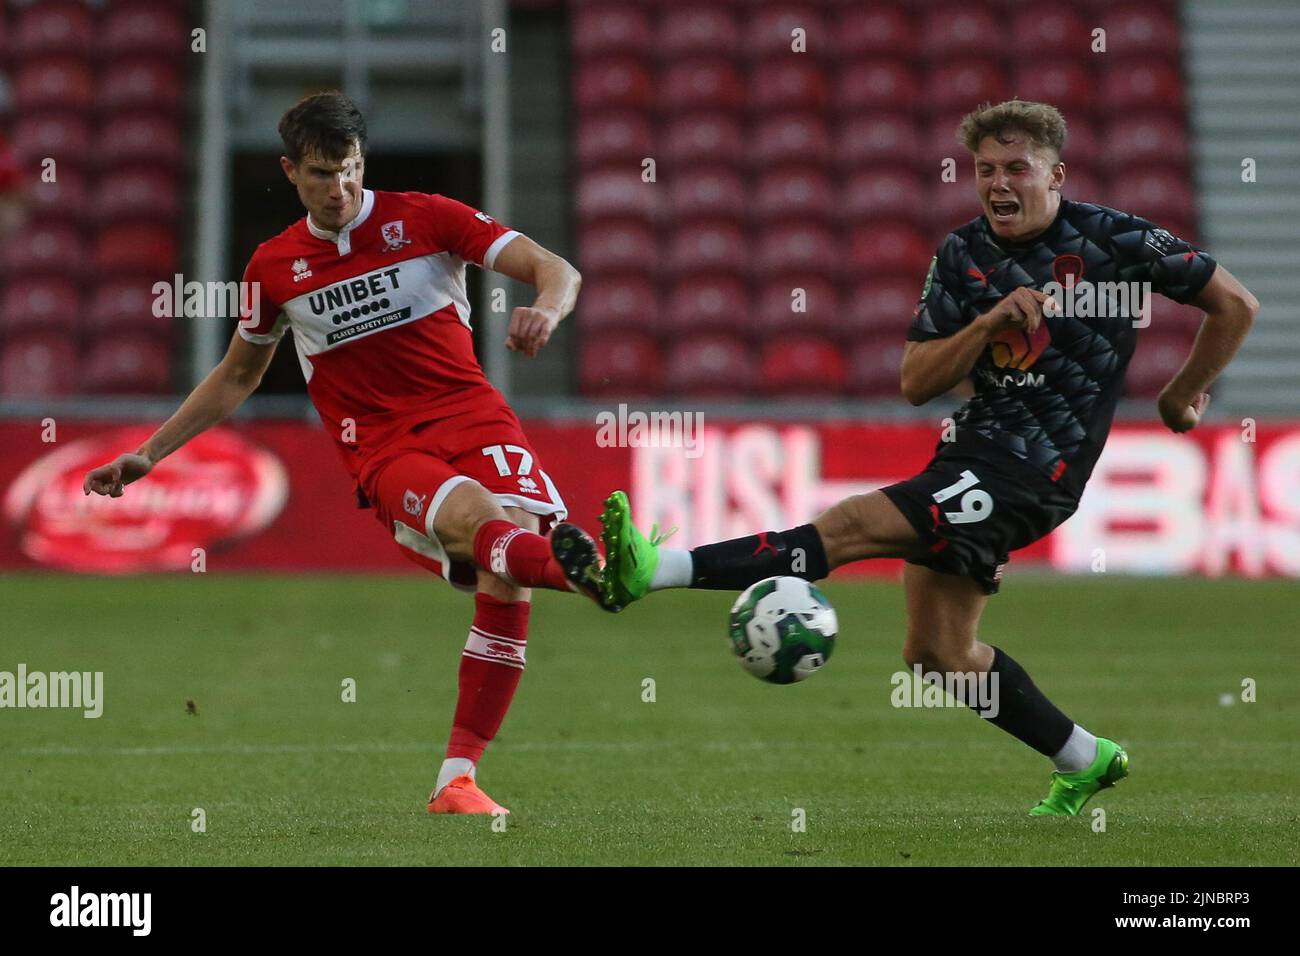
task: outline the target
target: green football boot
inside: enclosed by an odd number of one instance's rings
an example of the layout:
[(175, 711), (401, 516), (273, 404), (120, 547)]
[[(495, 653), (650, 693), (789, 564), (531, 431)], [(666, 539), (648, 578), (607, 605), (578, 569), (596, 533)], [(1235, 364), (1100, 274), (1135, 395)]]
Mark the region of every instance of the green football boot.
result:
[(602, 539), (605, 550), (605, 565), (603, 575), (604, 600), (606, 604), (622, 608), (646, 595), (659, 561), (658, 548), (673, 532), (660, 536), (655, 525), (648, 540), (632, 522), (630, 504), (624, 491), (616, 491), (607, 498), (601, 515)]
[(1111, 787), (1128, 775), (1128, 755), (1117, 743), (1104, 738), (1097, 738), (1097, 756), (1092, 764), (1084, 770), (1070, 773), (1053, 772), (1049, 795), (1029, 812), (1032, 816), (1073, 816), (1078, 814), (1089, 799), (1100, 790)]

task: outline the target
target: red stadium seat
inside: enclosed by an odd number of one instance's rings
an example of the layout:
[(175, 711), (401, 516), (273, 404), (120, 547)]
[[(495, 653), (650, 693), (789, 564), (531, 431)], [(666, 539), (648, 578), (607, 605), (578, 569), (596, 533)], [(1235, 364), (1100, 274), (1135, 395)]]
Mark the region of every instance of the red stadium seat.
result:
[(1014, 75), (1011, 88), (1014, 95), (1022, 99), (1051, 103), (1066, 115), (1068, 125), (1072, 123), (1074, 116), (1091, 114), (1096, 107), (1096, 84), (1093, 72), (1079, 62), (1067, 60), (1053, 61), (1046, 59), (1036, 59), (1023, 64)]
[(841, 248), (834, 233), (829, 229), (812, 223), (796, 223), (781, 225), (764, 231), (759, 237), (755, 262), (756, 274), (765, 277), (784, 277), (792, 274), (817, 276), (833, 280), (838, 278), (843, 269)]
[(91, 348), (81, 363), (80, 378), (88, 392), (104, 394), (161, 394), (171, 391), (171, 358), (169, 344), (141, 336), (118, 337), (113, 336), (100, 339)]
[(836, 17), (832, 40), (839, 58), (869, 60), (874, 58), (901, 57), (912, 58), (918, 51), (917, 29), (907, 15), (900, 8), (873, 5), (868, 6), (855, 3), (840, 11)]
[(653, 48), (653, 37), (647, 12), (633, 3), (610, 3), (612, 4), (575, 5), (571, 13), (570, 35), (572, 52), (579, 57), (592, 57), (616, 54), (639, 56), (649, 55)]
[(985, 101), (999, 102), (1009, 98), (1010, 92), (1001, 63), (997, 61), (981, 59), (941, 62), (927, 73), (923, 89), (923, 105), (933, 115), (956, 111), (969, 111)]
[(750, 200), (743, 180), (732, 168), (723, 166), (686, 168), (671, 177), (668, 190), (669, 217), (675, 226), (697, 219), (743, 220)]
[(916, 226), (905, 223), (886, 223), (864, 224), (849, 231), (848, 248), (848, 274), (853, 277), (867, 279), (882, 276), (897, 276), (912, 277), (918, 282), (923, 280), (928, 262), (933, 254), (932, 246)]
[(728, 60), (712, 58), (680, 61), (672, 63), (664, 70), (656, 91), (655, 104), (668, 116), (688, 110), (708, 110), (739, 111), (747, 105), (747, 95), (743, 81), (735, 64)]
[(764, 344), (760, 359), (760, 389), (764, 394), (788, 397), (823, 397), (836, 395), (843, 391), (846, 383), (846, 362), (833, 343), (822, 337), (805, 334), (792, 334), (773, 338)]
[(178, 189), (175, 177), (164, 172), (154, 172), (147, 169), (129, 169), (124, 171), (109, 173), (102, 177), (96, 190), (92, 212), (95, 218), (103, 222), (147, 221), (174, 225), (180, 214)]
[(1180, 175), (1160, 165), (1142, 170), (1130, 170), (1115, 181), (1112, 191), (1116, 207), (1151, 220), (1162, 227), (1171, 219), (1180, 221), (1192, 218), (1195, 211), (1194, 200), (1185, 175)]
[(855, 345), (849, 355), (847, 366), (847, 387), (854, 393), (865, 397), (884, 398), (898, 398), (901, 389), (900, 380), (901, 361), (906, 339), (905, 329), (897, 332), (880, 333), (865, 338)]
[(65, 223), (34, 223), (4, 244), (3, 267), (11, 280), (20, 275), (25, 281), (31, 277), (41, 275), (77, 280), (86, 268), (87, 262), (86, 252), (79, 230)]
[(867, 114), (879, 111), (909, 112), (917, 106), (919, 98), (919, 84), (909, 64), (895, 60), (882, 59), (852, 62), (842, 69), (835, 85), (835, 104), (837, 111), (858, 114)]
[(1010, 48), (1004, 27), (1000, 28), (993, 15), (985, 8), (970, 2), (940, 6), (929, 10), (922, 16), (920, 30), (922, 55), (933, 62), (953, 57), (987, 56)]
[(974, 174), (972, 155), (963, 144), (958, 141), (957, 134), (963, 115), (961, 111), (933, 117), (926, 126), (919, 157), (923, 174), (927, 176), (936, 175), (942, 170), (944, 161), (950, 159), (955, 160), (958, 179), (972, 178)]
[(758, 113), (805, 110), (819, 111), (825, 108), (829, 100), (829, 86), (822, 68), (809, 58), (787, 53), (784, 59), (768, 60), (757, 63), (751, 68), (747, 106)]
[(762, 174), (753, 195), (751, 212), (759, 223), (774, 223), (782, 220), (829, 221), (835, 214), (839, 200), (838, 192), (829, 177), (817, 170), (798, 167), (778, 167)]
[(79, 384), (75, 339), (68, 333), (42, 332), (7, 341), (0, 356), (0, 393), (12, 397), (40, 397), (71, 394), (79, 390)]
[(1067, 116), (1067, 132), (1066, 141), (1062, 154), (1062, 160), (1068, 164), (1081, 164), (1091, 166), (1098, 164), (1104, 157), (1105, 151), (1110, 148), (1109, 137), (1104, 148), (1093, 123), (1083, 115)]
[(95, 41), (94, 19), (84, 4), (57, 0), (47, 0), (28, 7), (16, 16), (8, 53), (16, 60), (31, 60), (43, 57), (61, 57), (85, 58), (89, 56)]
[(654, 155), (657, 141), (648, 119), (638, 113), (628, 112), (589, 117), (580, 117), (576, 135), (576, 156), (579, 165), (585, 169), (612, 164), (633, 164), (639, 171), (641, 160)]
[(1199, 328), (1205, 314), (1201, 308), (1190, 304), (1181, 304), (1159, 294), (1152, 294), (1151, 299), (1150, 316), (1150, 328), (1162, 333), (1175, 333), (1193, 336)]
[(916, 162), (921, 152), (915, 121), (911, 116), (883, 114), (870, 114), (865, 116), (849, 118), (838, 124), (834, 153), (835, 164), (847, 169), (883, 164), (910, 164)]
[(845, 297), (838, 333), (848, 342), (854, 342), (864, 336), (879, 334), (904, 338), (919, 299), (925, 281), (902, 276), (864, 281), (856, 284)]
[(629, 272), (636, 274), (652, 274), (657, 261), (657, 247), (654, 231), (645, 221), (627, 221), (594, 223), (581, 229), (579, 236), (579, 261), (583, 273)]
[(1022, 15), (1014, 16), (1011, 21), (1013, 39), (1008, 48), (1017, 51), (1031, 51), (1035, 59), (1041, 61), (1058, 58), (1073, 58), (1082, 59), (1091, 54), (1090, 18), (1085, 19), (1066, 6), (1035, 9), (1032, 16)]
[(1187, 162), (1189, 153), (1186, 132), (1181, 118), (1164, 113), (1149, 115), (1117, 117), (1106, 129), (1107, 162), (1114, 167), (1125, 167), (1137, 163), (1149, 163), (1173, 165)]
[(12, 63), (10, 49), (10, 40), (5, 15), (0, 10), (0, 63)]
[(668, 245), (667, 263), (673, 275), (681, 277), (704, 274), (727, 275), (744, 278), (751, 265), (748, 237), (741, 227), (729, 221), (695, 223), (675, 230)]
[(52, 157), (58, 162), (61, 176), (65, 167), (79, 166), (89, 159), (92, 141), (89, 122), (83, 117), (53, 114), (49, 115), (26, 115), (20, 118), (15, 126), (13, 140), (14, 150), (25, 164), (39, 163), (43, 158)]
[(576, 193), (576, 206), (580, 220), (621, 217), (653, 221), (662, 189), (658, 183), (644, 183), (637, 167), (591, 172), (579, 178)]
[(934, 235), (944, 234), (982, 214), (982, 207), (969, 157), (965, 157), (959, 164), (958, 180), (954, 182), (939, 182), (927, 191), (928, 209), (927, 221)]
[(1104, 10), (1100, 24), (1106, 32), (1107, 56), (1140, 59), (1163, 57), (1176, 64), (1178, 58), (1180, 31), (1177, 20), (1167, 12), (1152, 8), (1145, 4), (1130, 3)]
[(664, 363), (662, 355), (652, 336), (643, 332), (611, 332), (583, 339), (579, 353), (579, 385), (584, 394), (595, 396), (626, 396), (659, 394), (663, 388)]
[(697, 6), (693, 4), (665, 11), (660, 21), (656, 45), (657, 52), (665, 58), (676, 59), (697, 56), (716, 56), (735, 57), (740, 49), (740, 32), (732, 11), (722, 6)]
[(172, 113), (179, 111), (182, 103), (183, 87), (179, 73), (175, 67), (163, 61), (135, 58), (120, 60), (112, 64), (100, 77), (98, 96), (98, 107), (105, 112), (120, 112), (138, 109)]
[(831, 153), (831, 139), (826, 123), (819, 116), (803, 114), (780, 114), (761, 120), (754, 129), (749, 158), (757, 168), (761, 169), (783, 164), (828, 165)]
[(580, 63), (574, 74), (574, 99), (579, 111), (584, 113), (607, 109), (648, 110), (652, 104), (651, 79), (648, 68), (636, 58), (612, 57)]
[(744, 282), (733, 276), (701, 276), (683, 281), (673, 286), (664, 320), (664, 327), (680, 333), (705, 332), (722, 332), (748, 333), (751, 326), (752, 305)]
[(141, 113), (111, 117), (102, 129), (96, 158), (100, 163), (110, 166), (146, 161), (153, 168), (170, 170), (179, 168), (185, 158), (178, 127), (175, 122), (154, 114)]
[(584, 335), (596, 332), (603, 334), (607, 329), (654, 330), (663, 321), (658, 308), (658, 295), (656, 287), (649, 277), (642, 275), (596, 277), (583, 285), (577, 311)]
[(75, 167), (66, 166), (60, 159), (57, 178), (51, 182), (34, 182), (27, 192), (31, 206), (32, 219), (41, 222), (61, 221), (76, 226), (92, 211), (86, 177)]
[(884, 219), (923, 221), (932, 190), (946, 184), (927, 188), (927, 184), (935, 180), (923, 180), (920, 174), (907, 168), (878, 168), (858, 171), (846, 181), (840, 200), (840, 212), (848, 224), (878, 221)]
[(74, 59), (41, 59), (25, 64), (17, 73), (16, 82), (15, 105), (19, 113), (37, 114), (52, 110), (81, 113), (90, 110), (93, 104), (95, 89), (90, 69), (85, 61)]
[(190, 52), (192, 40), (179, 11), (152, 3), (112, 5), (105, 13), (103, 23), (102, 53), (109, 59), (130, 56), (145, 56), (156, 59), (180, 60)]
[(763, 337), (793, 332), (804, 333), (810, 332), (829, 333), (835, 330), (840, 320), (840, 297), (835, 283), (819, 275), (789, 275), (785, 279), (767, 282), (760, 292), (754, 327)]
[(1154, 322), (1152, 327), (1138, 330), (1136, 350), (1130, 362), (1125, 377), (1125, 396), (1131, 398), (1155, 398), (1181, 368), (1190, 350), (1194, 333), (1178, 331), (1168, 332), (1155, 329)]
[(0, 337), (6, 339), (25, 332), (45, 330), (70, 333), (74, 331), (81, 314), (80, 299), (75, 282), (59, 278), (48, 277), (31, 279), (8, 285), (0, 302)]
[(670, 392), (700, 397), (728, 398), (751, 393), (756, 383), (757, 369), (754, 355), (741, 338), (718, 334), (707, 334), (682, 338), (672, 345), (666, 364), (666, 387)]
[(146, 276), (159, 281), (170, 281), (178, 269), (179, 253), (174, 230), (153, 225), (131, 224), (111, 226), (102, 230), (96, 239), (93, 260), (95, 268), (100, 276)]
[(667, 119), (661, 139), (664, 157), (667, 162), (679, 167), (697, 163), (740, 163), (745, 157), (747, 145), (740, 118), (726, 113), (699, 113)]
[(1066, 177), (1062, 190), (1062, 196), (1067, 199), (1103, 205), (1111, 204), (1101, 181), (1091, 170), (1085, 167), (1077, 169), (1067, 162), (1066, 167)]
[[(819, 11), (819, 3), (789, 3), (777, 2), (763, 4), (754, 12), (747, 15), (745, 20), (744, 53), (757, 58), (800, 56), (805, 54), (813, 59), (830, 54), (830, 40), (825, 22)], [(795, 29), (802, 30), (804, 53), (794, 53)]]
[(1100, 112), (1113, 113), (1132, 113), (1140, 111), (1169, 111), (1180, 116), (1183, 108), (1184, 87), (1181, 73), (1176, 67), (1163, 63), (1138, 60), (1119, 62), (1111, 66), (1102, 74)]

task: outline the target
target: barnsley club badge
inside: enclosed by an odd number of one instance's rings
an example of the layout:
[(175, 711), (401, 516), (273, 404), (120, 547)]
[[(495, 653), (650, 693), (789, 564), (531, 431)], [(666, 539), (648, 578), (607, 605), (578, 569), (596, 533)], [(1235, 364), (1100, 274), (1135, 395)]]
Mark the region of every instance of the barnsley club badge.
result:
[(412, 242), (404, 237), (404, 219), (384, 224), (381, 228), (381, 234), (386, 244), (384, 251), (394, 251)]

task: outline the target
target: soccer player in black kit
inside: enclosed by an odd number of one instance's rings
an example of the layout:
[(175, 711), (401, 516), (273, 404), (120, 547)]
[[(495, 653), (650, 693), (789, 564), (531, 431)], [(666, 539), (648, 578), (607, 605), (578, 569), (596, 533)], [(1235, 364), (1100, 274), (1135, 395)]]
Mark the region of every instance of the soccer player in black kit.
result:
[(971, 377), (975, 389), (924, 471), (908, 480), (842, 501), (807, 525), (683, 550), (664, 548), (635, 529), (624, 493), (610, 495), (602, 518), (606, 560), (602, 569), (571, 526), (556, 529), (551, 547), (573, 578), (600, 579), (606, 609), (616, 611), (653, 590), (674, 587), (739, 590), (770, 576), (792, 574), (815, 582), (842, 564), (873, 557), (903, 557), (908, 626), (902, 657), (930, 674), (978, 674), (999, 705), (988, 720), (1054, 761), (1050, 794), (1029, 812), (1035, 815), (1077, 815), (1091, 795), (1127, 776), (1128, 756), (1115, 742), (1090, 734), (1056, 707), (1010, 655), (977, 639), (978, 623), (989, 596), (997, 592), (1008, 554), (1042, 538), (1073, 514), (1108, 433), (1140, 330), (1138, 297), (1111, 299), (1105, 314), (1082, 318), (1060, 299), (1090, 283), (1135, 283), (1206, 312), (1188, 359), (1158, 397), (1159, 415), (1174, 433), (1195, 428), (1207, 406), (1209, 388), (1239, 348), (1259, 307), (1251, 293), (1203, 251), (1133, 214), (1061, 197), (1067, 171), (1060, 158), (1067, 127), (1058, 109), (1046, 104), (1014, 100), (979, 108), (963, 119), (957, 138), (972, 154), (983, 215), (949, 233), (931, 264), (907, 337), (901, 372), (901, 392), (914, 405), (922, 405)]

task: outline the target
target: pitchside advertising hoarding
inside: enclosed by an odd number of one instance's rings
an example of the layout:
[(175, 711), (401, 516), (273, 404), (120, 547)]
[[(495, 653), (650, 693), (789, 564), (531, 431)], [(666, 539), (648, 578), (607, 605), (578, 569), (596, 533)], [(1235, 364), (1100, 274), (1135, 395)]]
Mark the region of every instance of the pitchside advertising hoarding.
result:
[[(0, 423), (0, 471), (5, 527), (0, 543), (0, 568), (100, 573), (256, 571), (418, 573), (369, 510), (358, 509), (337, 454), (322, 429), (302, 422), (250, 422), (219, 427), (191, 442), (118, 500), (82, 494), (85, 471), (139, 445), (156, 425), (57, 420)], [(1116, 425), (1076, 515), (1045, 540), (1016, 554), (1007, 574), (1032, 565), (1079, 573), (1185, 574), (1300, 577), (1300, 422), (1249, 423), (1204, 427), (1180, 436), (1151, 425)], [(910, 476), (924, 466), (941, 434), (934, 426), (835, 422), (710, 422), (672, 447), (632, 445), (639, 437), (609, 448), (610, 433), (591, 421), (524, 423), (531, 441), (578, 523), (595, 529), (602, 498), (617, 487), (629, 490), (639, 523), (678, 529), (672, 544), (682, 546), (803, 523), (837, 500)], [(900, 562), (877, 560), (840, 570), (839, 574), (897, 574)]]

